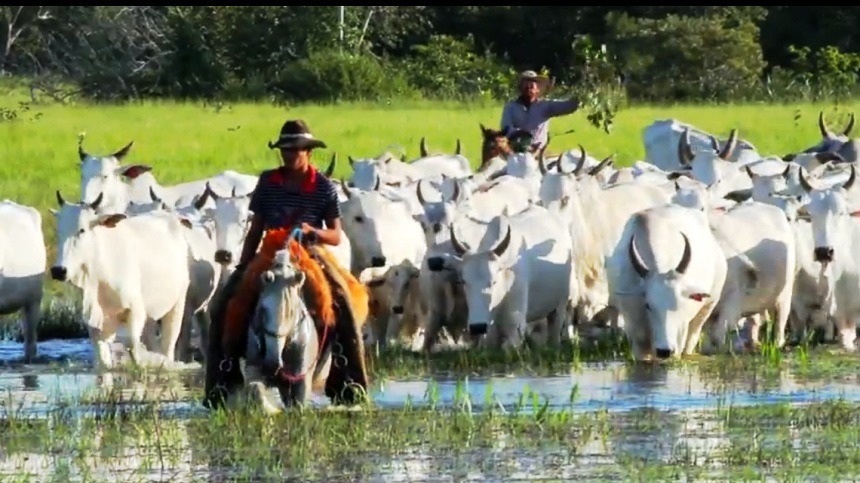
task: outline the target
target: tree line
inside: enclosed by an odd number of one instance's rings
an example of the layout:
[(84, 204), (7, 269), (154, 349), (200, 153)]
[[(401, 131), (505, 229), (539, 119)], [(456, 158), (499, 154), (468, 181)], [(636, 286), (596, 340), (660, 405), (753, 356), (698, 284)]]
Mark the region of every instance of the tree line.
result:
[(511, 83), (517, 71), (531, 69), (549, 73), (563, 93), (611, 92), (627, 100), (643, 102), (714, 102), (760, 100), (784, 101), (852, 96), (857, 90), (860, 61), (860, 7), (590, 6), (585, 7), (507, 6), (391, 6), (345, 7), (342, 28), (339, 7), (151, 6), (1, 6), (0, 11), (0, 74), (28, 80), (31, 89), (61, 99), (77, 94), (94, 100), (118, 100), (153, 97), (194, 99), (265, 100), (278, 102), (408, 99), (499, 99), (511, 96)]

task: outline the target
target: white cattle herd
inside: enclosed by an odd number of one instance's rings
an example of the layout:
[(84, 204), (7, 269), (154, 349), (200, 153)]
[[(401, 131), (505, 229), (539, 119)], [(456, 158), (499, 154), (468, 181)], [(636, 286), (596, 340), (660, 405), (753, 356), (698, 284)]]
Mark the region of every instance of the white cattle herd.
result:
[[(755, 347), (763, 320), (773, 319), (777, 347), (815, 327), (853, 351), (860, 312), (860, 204), (855, 183), (860, 141), (849, 138), (854, 116), (843, 134), (834, 134), (820, 115), (821, 142), (802, 152), (781, 156), (759, 153), (752, 144), (738, 138), (736, 129), (723, 141), (679, 120), (658, 120), (644, 129), (645, 159), (623, 168), (589, 157), (582, 145), (550, 159), (517, 153), (493, 159), (478, 173), (461, 153), (429, 155), (422, 144), (421, 157), (408, 162), (386, 153), (376, 158), (350, 159), (351, 176), (338, 182), (345, 240), (335, 254), (370, 289), (372, 308), (364, 339), (370, 344), (403, 344), (414, 350), (434, 350), (443, 342), (515, 349), (528, 340), (555, 346), (585, 327), (609, 327), (625, 331), (637, 360), (665, 359), (698, 351), (707, 354)], [(39, 211), (5, 199), (0, 205), (0, 313), (23, 312), (26, 360), (36, 356), (35, 333), (47, 265), (54, 280), (66, 281), (81, 290), (85, 317), (101, 370), (112, 367), (110, 346), (121, 324), (129, 330), (131, 356), (138, 364), (187, 358), (193, 320), (205, 340), (208, 326), (208, 306), (215, 290), (233, 270), (250, 220), (249, 201), (258, 177), (229, 171), (204, 179), (172, 186), (159, 185), (149, 165), (122, 164), (132, 144), (113, 154), (99, 157), (80, 150), (80, 202), (70, 203), (57, 191), (57, 259), (47, 262)], [(325, 174), (332, 175), (337, 159), (333, 158)]]

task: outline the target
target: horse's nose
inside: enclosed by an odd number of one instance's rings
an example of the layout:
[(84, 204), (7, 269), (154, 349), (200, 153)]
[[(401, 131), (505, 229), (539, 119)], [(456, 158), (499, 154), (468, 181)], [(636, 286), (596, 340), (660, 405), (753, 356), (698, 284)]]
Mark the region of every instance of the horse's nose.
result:
[(65, 281), (67, 274), (67, 268), (60, 266), (53, 266), (50, 271), (53, 279), (59, 281)]
[(371, 266), (376, 268), (380, 267), (384, 267), (386, 263), (386, 258), (383, 256), (376, 256), (371, 258)]
[(831, 247), (816, 247), (814, 250), (814, 257), (817, 262), (832, 262), (834, 258), (834, 249)]
[(227, 264), (231, 263), (232, 259), (232, 252), (225, 250), (217, 250), (214, 255), (214, 260), (218, 263)]

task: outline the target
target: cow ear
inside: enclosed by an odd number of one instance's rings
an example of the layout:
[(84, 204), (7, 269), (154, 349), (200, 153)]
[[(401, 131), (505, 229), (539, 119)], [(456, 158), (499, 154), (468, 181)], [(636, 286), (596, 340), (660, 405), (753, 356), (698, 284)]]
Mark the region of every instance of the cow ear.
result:
[(135, 179), (143, 173), (151, 171), (153, 168), (147, 165), (135, 164), (137, 165), (122, 166), (118, 169), (120, 174), (127, 178), (131, 179)]
[(115, 227), (118, 223), (127, 218), (126, 214), (119, 213), (106, 215), (101, 216), (92, 223), (92, 227), (99, 226), (104, 226), (110, 228)]

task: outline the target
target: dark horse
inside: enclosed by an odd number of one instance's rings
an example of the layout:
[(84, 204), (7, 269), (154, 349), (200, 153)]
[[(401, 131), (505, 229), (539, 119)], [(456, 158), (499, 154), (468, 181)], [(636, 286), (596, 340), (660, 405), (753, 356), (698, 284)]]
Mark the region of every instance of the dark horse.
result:
[[(510, 136), (505, 135), (503, 131), (487, 128), (482, 124), (480, 124), (482, 135), (482, 156), (481, 165), (476, 172), (483, 172), (490, 164), (495, 157), (499, 157), (503, 159), (515, 151), (510, 143)], [(536, 156), (543, 156), (550, 140), (549, 136), (546, 143), (540, 150), (533, 144), (528, 150)], [(516, 132), (525, 134), (524, 130)]]

